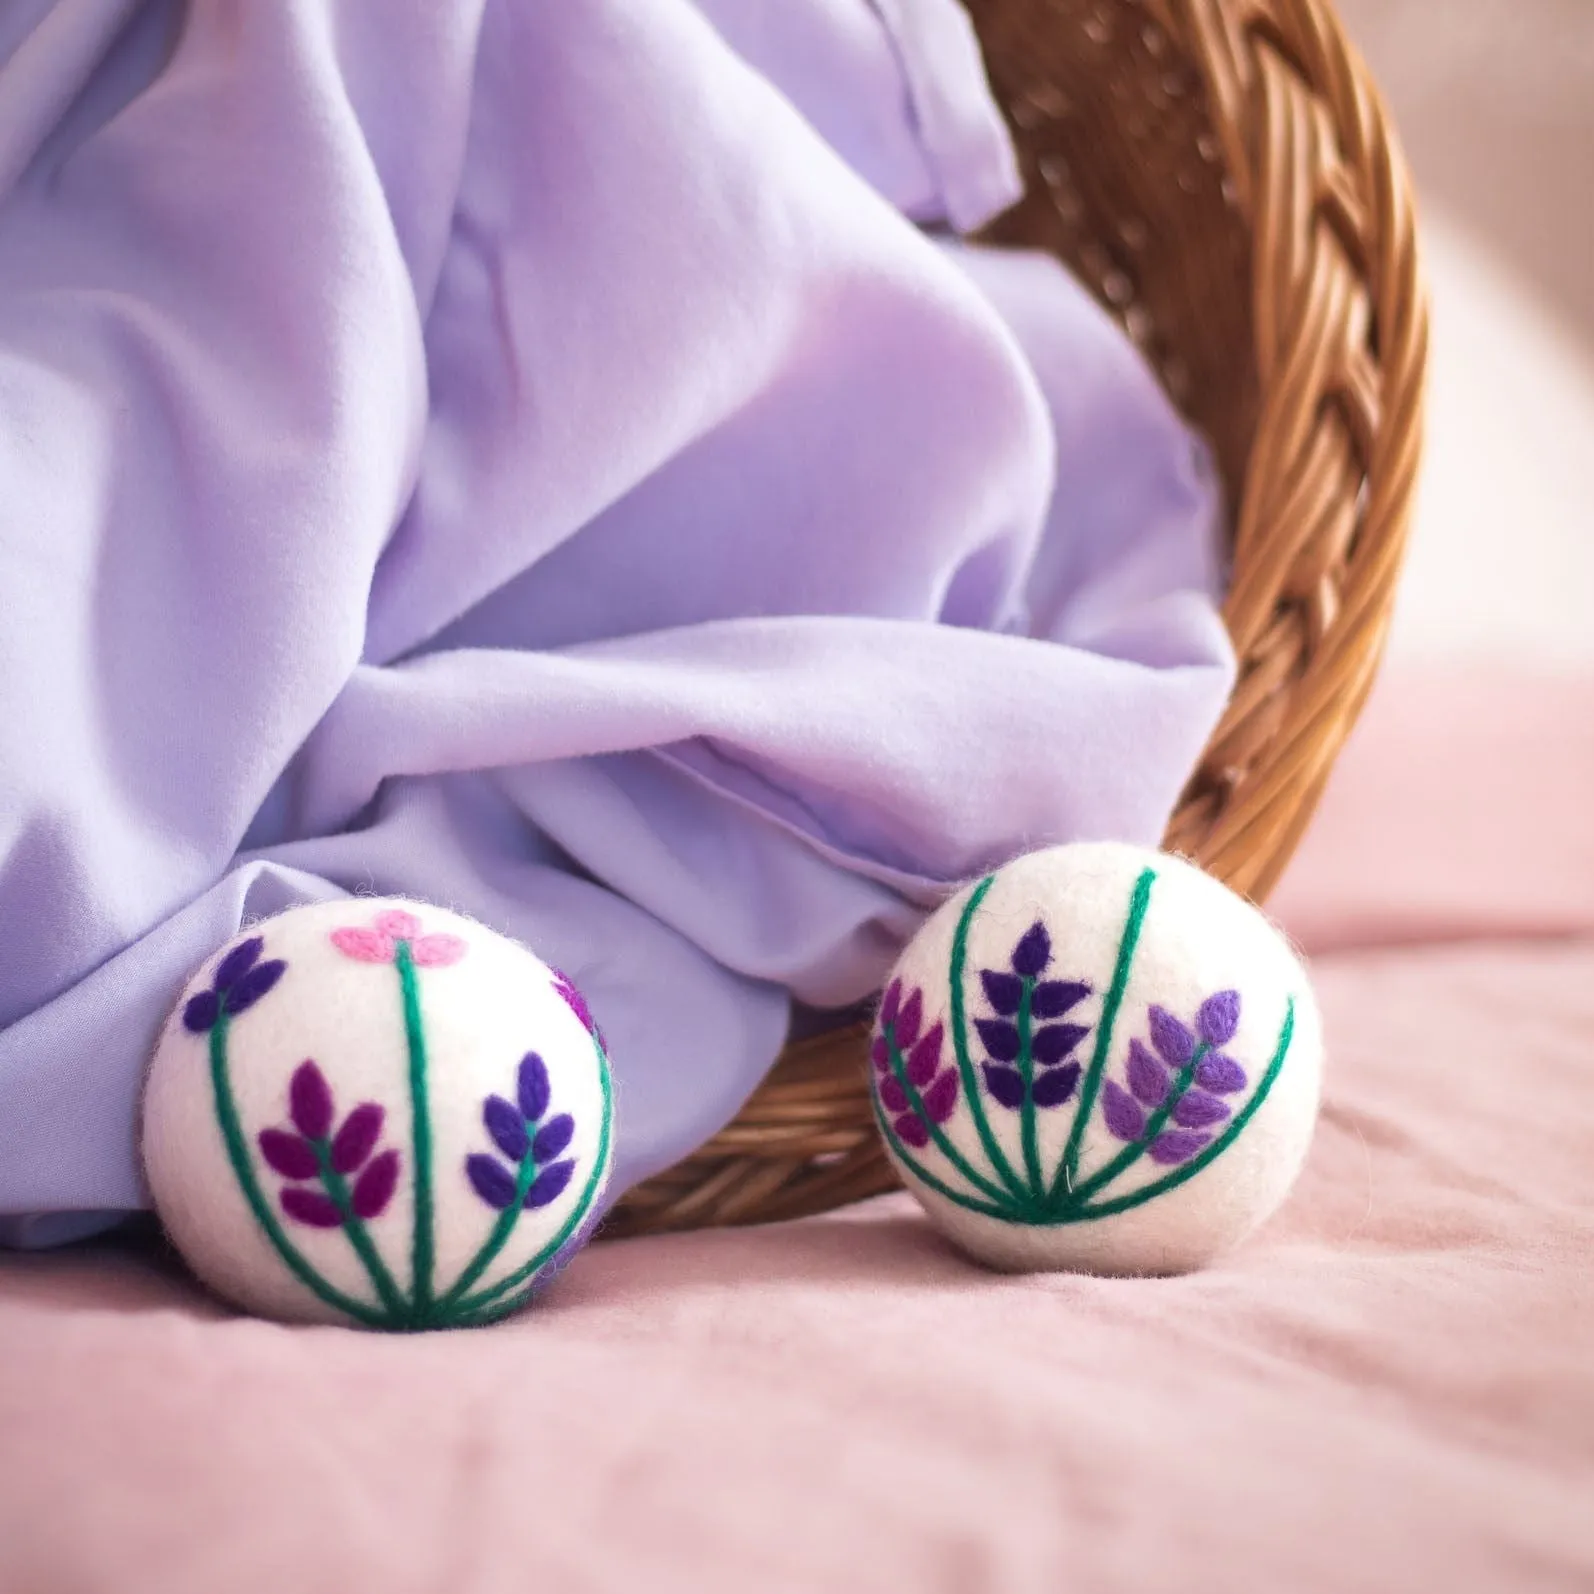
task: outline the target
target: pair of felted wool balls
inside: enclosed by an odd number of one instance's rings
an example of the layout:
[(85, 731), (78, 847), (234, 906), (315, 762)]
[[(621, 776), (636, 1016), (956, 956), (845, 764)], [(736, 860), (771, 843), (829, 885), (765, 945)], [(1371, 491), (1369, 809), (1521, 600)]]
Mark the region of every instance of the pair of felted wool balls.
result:
[[(602, 1211), (615, 1137), (614, 1095), (604, 1038), (577, 989), (526, 949), (465, 918), (417, 903), (357, 899), (294, 909), (242, 933), (193, 977), (158, 1039), (145, 1092), (142, 1145), (153, 1199), (170, 1236), (195, 1271), (222, 1295), (261, 1315), (401, 1330), (484, 1325), (521, 1308), (586, 1239)], [(1001, 1268), (1165, 1275), (1198, 1267), (1238, 1242), (1278, 1207), (1303, 1161), (1317, 1112), (1322, 1041), (1307, 976), (1286, 941), (1255, 908), (1182, 859), (1106, 842), (1059, 847), (1024, 856), (956, 894), (931, 917), (901, 956), (880, 1002), (868, 1057), (874, 1110), (889, 1158), (933, 1221), (970, 1255)]]

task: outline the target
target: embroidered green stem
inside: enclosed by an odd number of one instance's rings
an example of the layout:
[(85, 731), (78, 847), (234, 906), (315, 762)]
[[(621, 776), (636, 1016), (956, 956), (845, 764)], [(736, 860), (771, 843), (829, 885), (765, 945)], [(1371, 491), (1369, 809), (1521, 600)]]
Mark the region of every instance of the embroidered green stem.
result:
[(408, 1056), (408, 1080), (412, 1110), (412, 1144), (414, 1179), (414, 1203), (412, 1252), (411, 1308), (417, 1322), (426, 1320), (432, 1304), (435, 1249), (431, 1120), (427, 1087), (427, 1052), (417, 976), (408, 940), (398, 940), (394, 959), (401, 985)]
[(1071, 1204), (1084, 1204), (1095, 1193), (1116, 1178), (1142, 1156), (1166, 1125), (1179, 1101), (1189, 1089), (1200, 1063), (1211, 1049), (1206, 1042), (1201, 1042), (1196, 1048), (1189, 1062), (1182, 1068), (1158, 1107), (1151, 1113), (1141, 1134), (1094, 1174), (1073, 1189)]
[(224, 1011), (209, 1033), (209, 1061), (216, 1115), (232, 1170), (257, 1222), (289, 1270), (323, 1303), (369, 1327), (392, 1327), (389, 1316), (341, 1292), (321, 1277), (290, 1241), (266, 1199), (255, 1175), (230, 1085), (227, 1060), (227, 1037), (230, 1021)]
[(1022, 1200), (1026, 1192), (996, 1138), (985, 1112), (980, 1085), (969, 1051), (966, 1019), (965, 978), (968, 941), (973, 918), (996, 881), (995, 874), (983, 879), (972, 893), (959, 918), (954, 937), (949, 972), (952, 1036), (954, 1051), (963, 1090), (980, 1140), (993, 1171), (1015, 1198)]
[(1225, 1151), (1239, 1135), (1269, 1094), (1284, 1064), (1293, 1039), (1296, 1003), (1292, 997), (1288, 1003), (1276, 1050), (1251, 1097), (1233, 1118), (1223, 1133), (1201, 1152), (1166, 1176), (1116, 1199), (1078, 1210), (1062, 1221), (1094, 1220), (1131, 1209), (1187, 1182)]
[(395, 1321), (408, 1316), (408, 1306), (370, 1237), (364, 1221), (354, 1213), (347, 1180), (332, 1166), (329, 1142), (324, 1138), (310, 1142), (318, 1161), (323, 1188), (341, 1215), (344, 1233), (364, 1266), (380, 1299)]
[(1098, 1095), (1112, 1046), (1113, 1033), (1125, 993), (1134, 956), (1149, 904), (1156, 871), (1146, 868), (1136, 881), (1108, 992), (1104, 999), (1091, 1060), (1081, 1083), (1079, 1102), (1064, 1151), (1048, 1194), (1049, 1200), (1071, 1202), (1074, 1198), (1082, 1140)]
[(499, 1216), (486, 1240), (456, 1281), (438, 1302), (439, 1312), (450, 1312), (497, 1256), (509, 1240), (522, 1212), (524, 1199), (539, 1168), (529, 1147), (518, 1168), (514, 1197)]
[(1033, 1044), (1032, 1002), (1036, 979), (1025, 975), (1022, 980), (1020, 1002), (1016, 1020), (1020, 1039), (1020, 1046), (1017, 1063), (1022, 1081), (1024, 1094), (1021, 1110), (1021, 1136), (1030, 1196), (1037, 1201), (1044, 1199), (1046, 1191), (1039, 1158), (1037, 1109), (1033, 1099), (1035, 1068)]
[(993, 1205), (966, 1195), (956, 1190), (928, 1171), (909, 1150), (896, 1134), (881, 1109), (877, 1099), (871, 1094), (871, 1103), (882, 1134), (896, 1154), (917, 1178), (948, 1200), (966, 1209), (983, 1215), (1011, 1221), (1029, 1221), (1004, 1197), (1002, 1205)]
[(599, 1139), (591, 1172), (581, 1194), (561, 1228), (532, 1258), (503, 1279), (472, 1297), (463, 1297), (454, 1302), (451, 1321), (455, 1324), (492, 1321), (517, 1309), (519, 1301), (497, 1308), (506, 1296), (535, 1276), (567, 1243), (588, 1214), (600, 1183), (607, 1169), (612, 1135), (613, 1107), (612, 1084), (607, 1057), (594, 1036), (594, 1045), (598, 1059), (602, 1097)]
[(922, 1097), (907, 1075), (905, 1059), (893, 1036), (888, 1036), (890, 1063), (894, 1075), (905, 1094), (913, 1111), (927, 1130), (937, 1148), (968, 1183), (997, 1202), (1006, 1202), (1007, 1193), (978, 1172), (951, 1141), (939, 1124), (934, 1122), (924, 1108)]

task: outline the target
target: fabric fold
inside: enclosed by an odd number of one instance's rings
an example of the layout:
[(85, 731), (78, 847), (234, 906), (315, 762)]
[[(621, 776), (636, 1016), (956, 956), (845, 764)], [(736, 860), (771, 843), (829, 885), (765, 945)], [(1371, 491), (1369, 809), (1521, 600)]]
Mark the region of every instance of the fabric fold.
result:
[(908, 11), (821, 0), (776, 11), (665, 1), (344, 1), (131, 10), (64, 0), (36, 22), (85, 80), (53, 127), (35, 117), (0, 222), (0, 919), (14, 931), (0, 973), (0, 1215), (130, 1210), (144, 1204), (136, 1151), (137, 1086), (153, 1033), (190, 969), (245, 922), (333, 893), (406, 893), (466, 911), (527, 942), (578, 980), (611, 1038), (622, 1107), (617, 1190), (683, 1156), (732, 1116), (780, 1049), (792, 1001), (839, 1007), (866, 995), (926, 910), (959, 879), (1027, 846), (1082, 836), (1155, 840), (1226, 694), (1233, 666), (1218, 618), (1217, 499), (1197, 445), (1123, 339), (1055, 264), (948, 246), (913, 220), (971, 218), (1002, 202), (1006, 143), (965, 22), (948, 2)]

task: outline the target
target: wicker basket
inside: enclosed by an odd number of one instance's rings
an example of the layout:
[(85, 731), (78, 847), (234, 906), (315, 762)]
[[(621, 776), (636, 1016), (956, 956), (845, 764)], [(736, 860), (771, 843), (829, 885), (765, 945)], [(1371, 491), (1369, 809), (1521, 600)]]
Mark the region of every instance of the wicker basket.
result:
[[(1093, 288), (1155, 365), (1170, 395), (1212, 442), (1235, 513), (1232, 579), (1224, 613), (1241, 664), (1234, 696), (1171, 822), (1165, 843), (1260, 900), (1291, 854), (1369, 688), (1382, 648), (1412, 500), (1419, 445), (1427, 327), (1406, 173), (1377, 93), (1326, 0), (967, 0), (1022, 157), (1028, 196), (990, 230), (993, 240), (1053, 250)], [(878, 1143), (868, 1101), (862, 1028), (846, 1029), (789, 1049), (735, 1121), (689, 1159), (629, 1193), (605, 1227), (613, 1235), (796, 1217), (879, 1193), (896, 1183)]]

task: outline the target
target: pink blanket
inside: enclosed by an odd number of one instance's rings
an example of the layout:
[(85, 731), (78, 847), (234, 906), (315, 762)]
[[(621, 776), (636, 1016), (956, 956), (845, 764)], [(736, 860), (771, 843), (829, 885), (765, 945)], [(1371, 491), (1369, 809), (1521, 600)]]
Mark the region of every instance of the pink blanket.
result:
[(1307, 1172), (1283, 1215), (1225, 1265), (1184, 1280), (986, 1277), (945, 1250), (902, 1196), (793, 1226), (604, 1245), (591, 1250), (532, 1316), (492, 1331), (400, 1341), (233, 1318), (165, 1266), (123, 1246), (0, 1260), (0, 1591), (487, 1593), (527, 1590), (744, 1591), (1224, 1591), (1527, 1591), (1594, 1587), (1594, 998), (1594, 684), (1406, 681), (1383, 691), (1276, 906), (1313, 948), (1332, 1049), (1325, 1114)]

